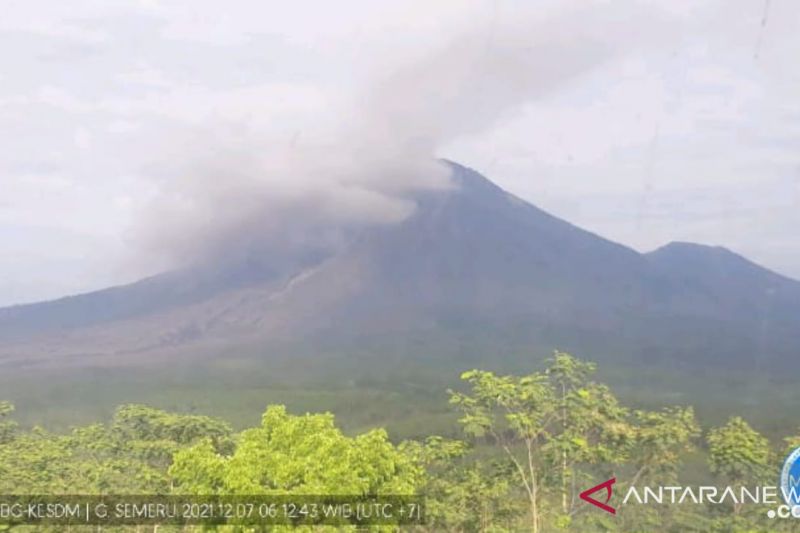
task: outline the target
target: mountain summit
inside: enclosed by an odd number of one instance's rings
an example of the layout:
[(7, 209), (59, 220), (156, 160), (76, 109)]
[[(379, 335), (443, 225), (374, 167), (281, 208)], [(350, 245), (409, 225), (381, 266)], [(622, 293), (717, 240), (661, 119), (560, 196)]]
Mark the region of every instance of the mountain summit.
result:
[(441, 353), (470, 359), (483, 354), (547, 353), (555, 347), (629, 363), (688, 368), (723, 366), (745, 370), (777, 370), (800, 354), (800, 283), (771, 272), (725, 249), (677, 242), (645, 255), (569, 224), (508, 193), (471, 169), (450, 162), (455, 188), (417, 194), (415, 213), (399, 225), (370, 228), (329, 255), (279, 269), (267, 266), (286, 262), (256, 258), (219, 270), (199, 268), (166, 273), (133, 284), (43, 303), (0, 309), (0, 365), (56, 364), (123, 360), (127, 365), (180, 353), (188, 357), (222, 357), (244, 346), (253, 354), (292, 353), (307, 345), (322, 356), (335, 349), (387, 351), (411, 357), (436, 357)]

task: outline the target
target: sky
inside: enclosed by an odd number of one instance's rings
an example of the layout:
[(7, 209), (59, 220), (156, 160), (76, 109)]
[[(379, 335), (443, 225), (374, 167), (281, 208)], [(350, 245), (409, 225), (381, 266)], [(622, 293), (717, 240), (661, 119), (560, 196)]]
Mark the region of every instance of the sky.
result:
[(793, 0), (663, 1), (349, 1), (326, 2), (106, 0), (5, 0), (0, 21), (0, 305), (41, 300), (127, 282), (192, 259), (232, 254), (235, 246), (327, 246), (341, 236), (332, 229), (394, 223), (412, 212), (408, 192), (448, 186), (431, 159), (442, 156), (475, 168), (507, 190), (560, 217), (643, 252), (677, 240), (725, 246), (779, 272), (800, 279), (800, 46), (800, 4)]

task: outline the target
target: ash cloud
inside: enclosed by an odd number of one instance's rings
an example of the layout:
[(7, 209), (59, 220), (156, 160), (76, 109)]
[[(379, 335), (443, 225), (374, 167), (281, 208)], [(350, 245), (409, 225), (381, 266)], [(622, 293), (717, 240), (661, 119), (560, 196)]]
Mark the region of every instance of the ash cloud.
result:
[(139, 232), (149, 250), (169, 259), (173, 266), (236, 261), (253, 257), (279, 258), (292, 264), (332, 253), (362, 228), (399, 222), (414, 214), (414, 194), (420, 191), (451, 189), (447, 167), (436, 159), (439, 148), (461, 136), (477, 133), (519, 110), (522, 105), (560, 87), (616, 55), (665, 37), (654, 20), (665, 17), (653, 8), (625, 2), (561, 2), (558, 10), (519, 17), (511, 23), (487, 23), (465, 30), (443, 47), (428, 51), (367, 81), (351, 100), (341, 99), (311, 131), (306, 126), (288, 140), (255, 134), (243, 126), (216, 123), (203, 132), (195, 132), (158, 163), (157, 193), (148, 208)]

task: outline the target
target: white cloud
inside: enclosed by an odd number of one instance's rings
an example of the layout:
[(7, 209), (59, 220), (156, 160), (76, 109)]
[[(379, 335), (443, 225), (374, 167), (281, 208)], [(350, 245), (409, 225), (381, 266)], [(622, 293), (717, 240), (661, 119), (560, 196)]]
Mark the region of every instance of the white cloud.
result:
[[(656, 33), (661, 24), (617, 20), (638, 34), (613, 59), (544, 91), (523, 82), (520, 90), (484, 77), (501, 58), (490, 58), (474, 79), (469, 77), (470, 62), (459, 64), (457, 59), (476, 55), (445, 54), (438, 65), (432, 53), (478, 27), (490, 44), (516, 38), (515, 27), (559, 15), (568, 3), (555, 1), (389, 2), (227, 2), (223, 13), (211, 0), (110, 2), (90, 0), (66, 3), (45, 0), (7, 4), (0, 25), (0, 207), (0, 229), (5, 238), (28, 243), (16, 262), (0, 261), (0, 303), (51, 296), (135, 277), (158, 265), (126, 269), (132, 249), (125, 246), (136, 217), (181, 165), (165, 168), (165, 159), (198, 154), (187, 146), (218, 128), (222, 139), (245, 136), (248, 147), (258, 142), (324, 145), (338, 134), (341, 117), (364, 120), (362, 87), (426, 56), (431, 56), (404, 90), (421, 91), (403, 102), (427, 99), (438, 86), (445, 91), (436, 105), (419, 105), (414, 121), (438, 153), (478, 168), (513, 192), (583, 226), (645, 250), (676, 238), (728, 245), (782, 271), (800, 277), (800, 244), (791, 236), (800, 223), (798, 189), (800, 181), (800, 71), (795, 65), (800, 49), (800, 4), (773, 0), (765, 31), (761, 29), (762, 2), (656, 2), (679, 19), (679, 29), (656, 43), (644, 44), (644, 37)], [(93, 245), (77, 257), (59, 245), (62, 229), (82, 236)], [(570, 21), (586, 35), (613, 36), (603, 21)], [(542, 38), (547, 46), (561, 42), (562, 57), (551, 58), (555, 66), (565, 59), (563, 44), (576, 36), (551, 29)], [(41, 291), (23, 287), (26, 269), (35, 267)], [(362, 197), (331, 196), (341, 202), (370, 203)], [(490, 50), (492, 46), (466, 42), (466, 48)], [(476, 113), (459, 116), (465, 105)], [(448, 87), (446, 73), (459, 82)], [(115, 276), (96, 277), (104, 268)], [(531, 73), (522, 68), (517, 82)]]

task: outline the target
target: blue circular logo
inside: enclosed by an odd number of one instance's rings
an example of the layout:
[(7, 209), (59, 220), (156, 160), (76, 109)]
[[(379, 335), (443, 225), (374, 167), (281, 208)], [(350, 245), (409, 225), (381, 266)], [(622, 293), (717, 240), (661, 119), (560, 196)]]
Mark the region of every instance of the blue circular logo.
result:
[(780, 486), (784, 500), (791, 507), (800, 506), (800, 446), (789, 455), (784, 463), (781, 473), (780, 482)]

